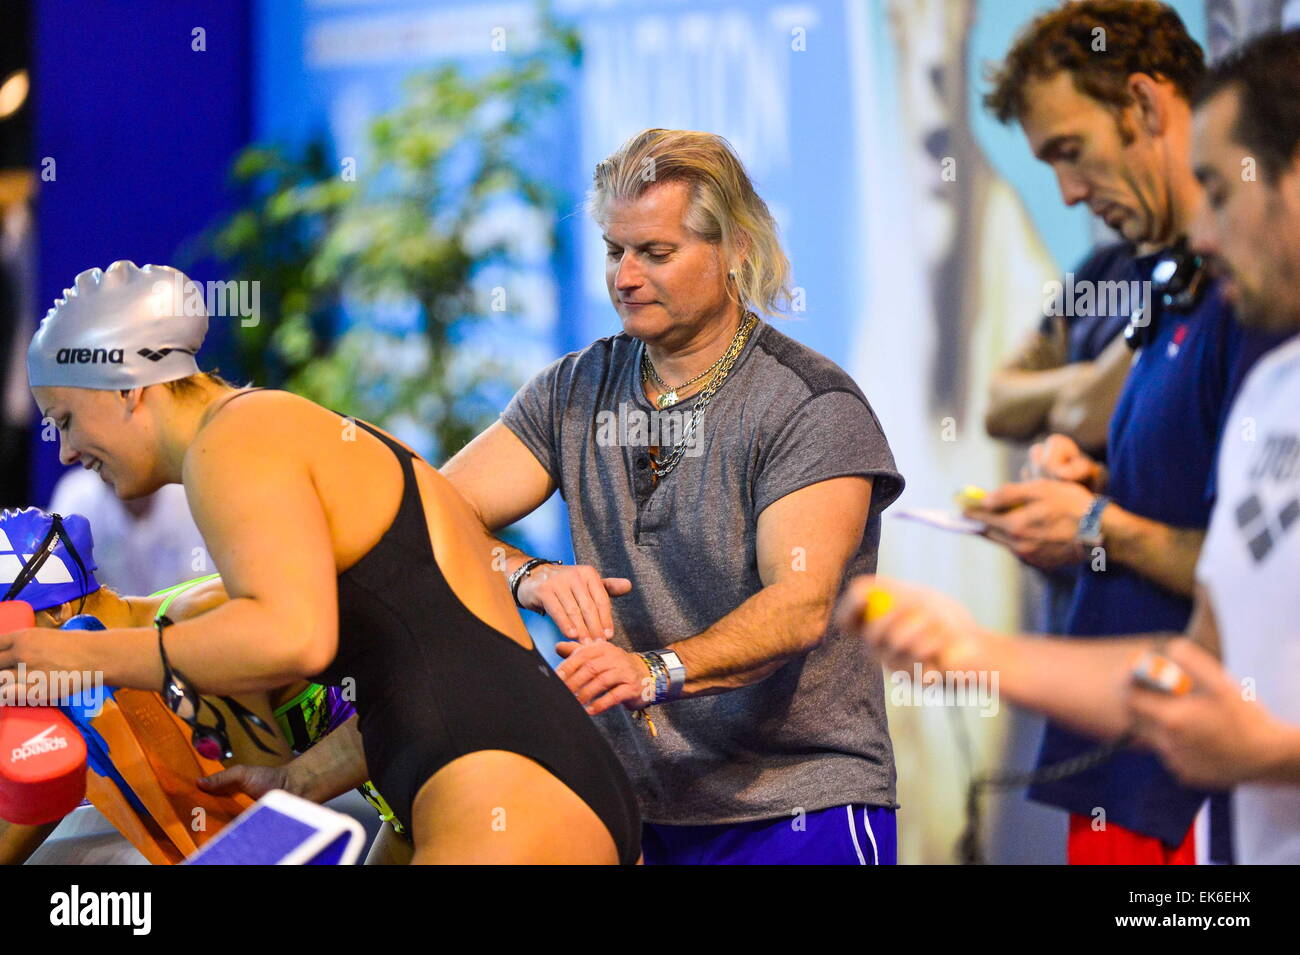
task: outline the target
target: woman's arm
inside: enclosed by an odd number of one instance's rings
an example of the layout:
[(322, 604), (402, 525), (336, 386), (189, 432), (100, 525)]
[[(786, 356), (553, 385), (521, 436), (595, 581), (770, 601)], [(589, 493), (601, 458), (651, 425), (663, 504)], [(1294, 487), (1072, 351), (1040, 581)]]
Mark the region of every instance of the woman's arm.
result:
[[(236, 701), (262, 719), (271, 730), (272, 739), (268, 740), (266, 733), (248, 728), (236, 717), (228, 704), (218, 697), (210, 694), (205, 697), (208, 704), (220, 711), (225, 718), (235, 763), (260, 766), (276, 766), (284, 764), (293, 758), (293, 753), (275, 718), (271, 691), (244, 693), (235, 697)], [(168, 608), (167, 616), (178, 622), (193, 619), (226, 603), (229, 598), (221, 578), (218, 578), (196, 585), (176, 596)], [(301, 688), (304, 684), (299, 680), (289, 688)], [(155, 604), (150, 614), (150, 619), (158, 609)], [(269, 745), (273, 752), (267, 752), (261, 747)]]
[[(337, 649), (337, 579), (332, 537), (302, 446), (311, 439), (309, 415), (296, 415), (286, 401), (279, 409), (253, 397), (223, 412), (200, 433), (185, 456), (183, 475), (191, 509), (230, 596), (229, 602), (166, 629), (166, 648), (171, 663), (202, 693), (232, 695), (279, 687), (326, 668)], [(26, 662), (28, 669), (98, 671), (108, 685), (157, 690), (163, 681), (157, 633), (151, 626), (98, 632), (20, 631), (0, 641), (0, 668)]]

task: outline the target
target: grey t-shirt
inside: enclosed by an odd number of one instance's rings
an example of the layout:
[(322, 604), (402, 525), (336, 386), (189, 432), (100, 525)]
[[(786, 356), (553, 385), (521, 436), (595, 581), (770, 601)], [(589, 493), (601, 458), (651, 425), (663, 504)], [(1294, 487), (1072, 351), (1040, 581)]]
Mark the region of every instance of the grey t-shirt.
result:
[[(629, 577), (634, 590), (612, 600), (616, 644), (632, 651), (656, 649), (701, 633), (761, 589), (756, 550), (758, 517), (768, 505), (801, 488), (839, 476), (860, 475), (874, 478), (870, 516), (862, 542), (844, 576), (875, 571), (882, 513), (904, 487), (878, 420), (854, 380), (834, 363), (760, 320), (724, 384), (709, 404), (690, 452), (655, 487), (649, 467), (648, 446), (675, 444), (694, 406), (694, 397), (660, 413), (646, 398), (639, 379), (643, 345), (624, 332), (556, 360), (522, 388), (502, 414), (503, 423), (524, 442), (550, 474), (567, 503), (576, 562), (593, 566), (605, 577)], [(646, 821), (669, 824), (713, 824), (768, 819), (850, 803), (894, 806), (895, 771), (886, 718), (882, 670), (862, 641), (831, 629), (821, 646), (755, 684), (725, 693), (654, 706), (655, 738), (621, 706), (597, 718), (634, 782)]]

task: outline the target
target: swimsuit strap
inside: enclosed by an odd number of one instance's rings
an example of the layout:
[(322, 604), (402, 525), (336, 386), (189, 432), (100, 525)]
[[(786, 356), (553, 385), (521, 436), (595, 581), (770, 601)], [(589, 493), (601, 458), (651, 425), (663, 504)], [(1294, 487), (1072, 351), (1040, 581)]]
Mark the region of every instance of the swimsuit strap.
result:
[(182, 594), (199, 585), (219, 578), (220, 574), (215, 573), (178, 584), (151, 595), (151, 599), (160, 596), (164, 598), (155, 615), (155, 620), (166, 615), (175, 599)]
[(418, 457), (415, 453), (366, 422), (355, 419), (350, 419), (384, 444), (398, 458), (403, 474), (403, 492), (398, 511), (387, 533), (395, 533), (406, 545), (432, 553), (432, 545), (429, 535), (422, 502), (412, 462)]
[(275, 708), (274, 715), (278, 720), (293, 709), (297, 708), (309, 699), (325, 690), (323, 685), (309, 682), (305, 688), (288, 701)]
[(323, 738), (321, 717), (327, 702), (325, 686), (310, 682), (304, 689), (287, 702), (276, 708), (273, 714), (291, 748), (298, 753), (303, 752)]
[(221, 405), (214, 411), (210, 413), (207, 419), (203, 424), (205, 426), (231, 403), (241, 397), (251, 394), (269, 390), (274, 390), (261, 387), (257, 387), (239, 391), (230, 397), (222, 400)]
[(416, 457), (415, 453), (402, 445), (381, 431), (366, 422), (353, 418), (354, 422), (383, 443), (401, 459), (405, 462)]
[(239, 391), (228, 399), (226, 399), (216, 413), (220, 413), (228, 405), (239, 398), (251, 394), (268, 390), (274, 390), (263, 387), (257, 387)]

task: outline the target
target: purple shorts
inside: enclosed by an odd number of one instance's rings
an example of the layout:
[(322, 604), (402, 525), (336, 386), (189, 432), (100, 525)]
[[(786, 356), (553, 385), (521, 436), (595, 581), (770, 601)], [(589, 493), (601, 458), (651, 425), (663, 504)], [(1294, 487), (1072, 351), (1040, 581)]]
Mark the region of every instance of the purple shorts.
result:
[(867, 865), (894, 865), (897, 861), (896, 820), (893, 808), (858, 805), (834, 807), (783, 818), (731, 824), (682, 826), (645, 823), (643, 827), (642, 846), (646, 865), (744, 865), (748, 864)]

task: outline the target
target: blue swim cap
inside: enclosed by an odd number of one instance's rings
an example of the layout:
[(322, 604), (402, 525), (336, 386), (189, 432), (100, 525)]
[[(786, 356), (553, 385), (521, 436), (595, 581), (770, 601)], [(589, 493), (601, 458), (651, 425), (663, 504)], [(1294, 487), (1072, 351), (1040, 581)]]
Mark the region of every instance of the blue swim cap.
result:
[(35, 610), (46, 610), (74, 600), (81, 600), (101, 587), (94, 576), (93, 541), (89, 523), (82, 515), (71, 515), (65, 518), (30, 506), (24, 510), (0, 510), (0, 600), (24, 600)]

